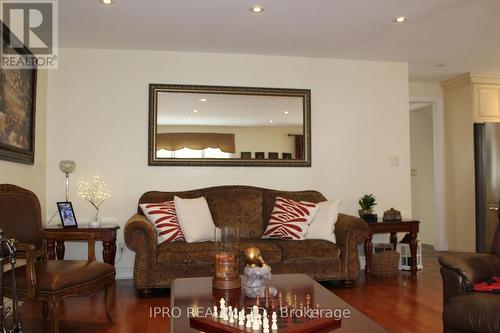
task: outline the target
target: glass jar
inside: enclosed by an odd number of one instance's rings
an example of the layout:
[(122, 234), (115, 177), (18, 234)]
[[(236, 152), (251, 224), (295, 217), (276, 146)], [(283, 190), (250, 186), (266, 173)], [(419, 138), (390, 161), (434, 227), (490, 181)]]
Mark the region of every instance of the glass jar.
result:
[(225, 226), (220, 228), (216, 228), (214, 233), (215, 253), (215, 275), (213, 281), (213, 287), (217, 289), (236, 289), (241, 287), (239, 272), (239, 229), (236, 227)]

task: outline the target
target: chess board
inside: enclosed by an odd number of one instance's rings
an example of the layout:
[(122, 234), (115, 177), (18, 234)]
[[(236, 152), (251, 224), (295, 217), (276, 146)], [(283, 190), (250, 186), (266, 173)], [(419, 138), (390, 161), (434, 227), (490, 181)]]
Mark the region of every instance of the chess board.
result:
[[(278, 325), (278, 330), (270, 330), (271, 333), (321, 333), (333, 331), (341, 326), (341, 321), (334, 318), (301, 319), (284, 318), (286, 319), (279, 319), (277, 323)], [(217, 333), (255, 333), (262, 332), (262, 327), (258, 331), (243, 326), (239, 326), (237, 322), (233, 324), (230, 323), (221, 319), (214, 319), (210, 317), (205, 318), (199, 317), (190, 318), (190, 327), (204, 332)]]

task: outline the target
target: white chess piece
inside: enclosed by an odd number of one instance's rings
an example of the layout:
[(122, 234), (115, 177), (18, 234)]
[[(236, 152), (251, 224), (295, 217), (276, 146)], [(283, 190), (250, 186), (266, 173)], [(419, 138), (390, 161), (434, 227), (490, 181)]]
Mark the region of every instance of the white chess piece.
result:
[(272, 315), (272, 324), (271, 328), (273, 331), (278, 329), (277, 322), (277, 315), (275, 311), (274, 311)]
[(252, 315), (248, 314), (246, 316), (246, 328), (251, 328), (252, 326), (252, 321), (251, 316)]
[(238, 319), (238, 313), (239, 313), (236, 307), (233, 309), (233, 316), (235, 321), (239, 320)]
[(220, 304), (220, 310), (219, 317), (220, 319), (224, 319), (224, 315), (226, 310), (225, 303), (225, 302), (224, 298), (221, 298), (219, 302)]
[(264, 317), (263, 322), (263, 333), (267, 333), (271, 332), (269, 330), (270, 325), (269, 327), (269, 319), (266, 317)]
[(228, 308), (226, 308), (224, 309), (223, 320), (226, 321), (229, 319), (228, 312)]
[(262, 317), (265, 317), (263, 318), (268, 317), (267, 311), (265, 308), (263, 311)]
[(217, 306), (213, 306), (212, 318), (214, 318), (214, 319), (218, 317), (217, 308)]
[(234, 323), (234, 315), (233, 311), (229, 311), (229, 323)]
[(245, 324), (245, 317), (244, 310), (242, 310), (239, 312), (238, 321), (238, 325), (240, 326), (244, 326)]
[(260, 331), (260, 326), (261, 326), (258, 319), (254, 319), (252, 323), (252, 330), (256, 331)]

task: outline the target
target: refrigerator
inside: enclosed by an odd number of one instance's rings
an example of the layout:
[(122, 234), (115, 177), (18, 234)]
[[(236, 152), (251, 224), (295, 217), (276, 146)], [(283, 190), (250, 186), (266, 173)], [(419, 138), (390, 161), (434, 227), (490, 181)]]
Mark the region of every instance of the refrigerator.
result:
[(487, 123), (483, 124), (474, 124), (475, 153), (475, 176), (476, 198), (476, 252), (487, 253), (491, 251), (491, 246), (496, 226), (499, 220), (500, 180), (500, 123)]

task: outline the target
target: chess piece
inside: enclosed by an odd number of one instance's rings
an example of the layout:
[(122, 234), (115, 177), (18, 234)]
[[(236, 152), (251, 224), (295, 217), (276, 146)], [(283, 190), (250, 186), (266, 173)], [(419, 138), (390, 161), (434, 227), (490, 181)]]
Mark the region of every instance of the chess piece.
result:
[(246, 328), (251, 328), (252, 326), (252, 321), (251, 314), (247, 314), (246, 317)]
[(264, 291), (265, 303), (265, 305), (264, 303), (266, 309), (269, 309), (270, 296), (269, 292), (269, 288), (266, 287)]
[(233, 309), (233, 316), (235, 321), (239, 320), (238, 319), (238, 311), (236, 307)]
[(275, 311), (275, 302), (274, 298), (272, 299), (271, 300), (270, 305), (270, 309), (271, 313)]
[(305, 301), (306, 303), (306, 311), (307, 311), (311, 310), (311, 296), (312, 295), (308, 294), (307, 293)]
[(221, 298), (219, 302), (220, 304), (220, 310), (219, 317), (220, 319), (224, 319), (224, 314), (226, 309), (225, 306), (225, 302), (224, 298)]
[(278, 295), (278, 305), (280, 312), (281, 310), (282, 309), (284, 304), (283, 303), (283, 296), (282, 292), (279, 292)]
[(258, 319), (256, 318), (257, 319), (253, 320), (251, 329), (255, 331), (260, 331), (260, 323)]
[(277, 316), (276, 312), (273, 312), (272, 317), (272, 324), (271, 329), (274, 331), (278, 329), (277, 322)]
[(233, 311), (229, 311), (229, 323), (234, 323), (234, 315)]
[(271, 332), (269, 330), (270, 325), (269, 327), (269, 319), (266, 317), (264, 317), (263, 322), (263, 333), (267, 333)]
[(218, 317), (217, 306), (213, 306), (212, 318), (215, 319)]
[(260, 307), (260, 296), (258, 293), (256, 296), (256, 306)]
[(240, 326), (244, 326), (245, 324), (245, 318), (244, 309), (243, 309), (239, 312), (238, 321), (238, 325)]
[(263, 311), (262, 317), (264, 318), (268, 316), (267, 311), (265, 308)]
[(224, 308), (223, 315), (222, 319), (225, 321), (227, 321), (229, 319), (228, 314), (228, 308)]

